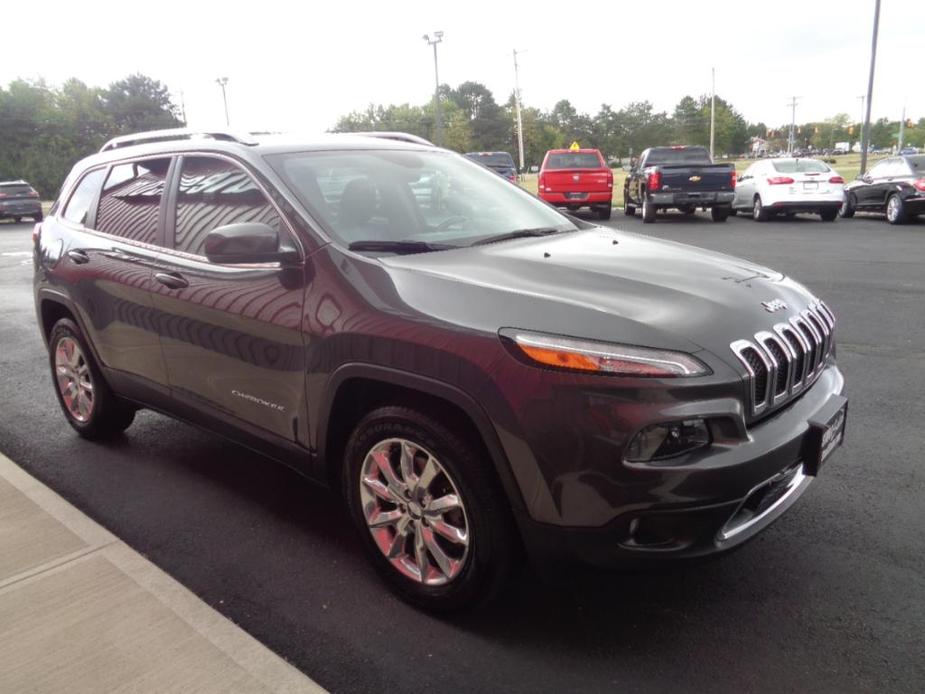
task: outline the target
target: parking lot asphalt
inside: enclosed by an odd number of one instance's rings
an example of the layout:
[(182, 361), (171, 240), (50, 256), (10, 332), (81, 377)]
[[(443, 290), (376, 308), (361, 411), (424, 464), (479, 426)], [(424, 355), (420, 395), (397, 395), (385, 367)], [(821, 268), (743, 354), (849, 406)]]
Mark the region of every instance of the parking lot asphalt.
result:
[(499, 601), (479, 612), (439, 618), (415, 611), (392, 596), (368, 566), (336, 497), (285, 469), (220, 438), (150, 412), (141, 413), (125, 437), (103, 446), (78, 439), (58, 411), (32, 306), (29, 225), (0, 225), (0, 450), (331, 692), (508, 691), (708, 691), (921, 692), (925, 684), (925, 473), (922, 454), (925, 394), (925, 221), (894, 228), (875, 216), (825, 223), (809, 217), (761, 224), (737, 217), (716, 225), (703, 212), (691, 219), (669, 214), (648, 226), (615, 210), (612, 226), (747, 257), (792, 275), (825, 299), (837, 315), (838, 358), (847, 379), (851, 401), (846, 442), (801, 500), (778, 523), (734, 553), (706, 562), (632, 574), (575, 569), (570, 578), (549, 583), (528, 569)]

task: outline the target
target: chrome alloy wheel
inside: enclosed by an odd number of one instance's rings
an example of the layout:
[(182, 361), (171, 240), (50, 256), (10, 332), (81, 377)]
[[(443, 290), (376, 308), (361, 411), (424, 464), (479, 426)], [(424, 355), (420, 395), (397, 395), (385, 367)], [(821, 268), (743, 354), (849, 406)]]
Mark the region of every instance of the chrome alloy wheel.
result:
[(64, 337), (58, 341), (55, 352), (55, 375), (58, 388), (65, 406), (72, 417), (79, 422), (84, 423), (88, 421), (93, 410), (94, 396), (94, 387), (88, 363), (76, 341), (70, 337)]
[(454, 579), (465, 565), (470, 541), (467, 516), (462, 499), (447, 471), (433, 455), (416, 443), (399, 437), (380, 441), (367, 453), (361, 468), (360, 495), (364, 517), (371, 535), (382, 553), (398, 571), (411, 580), (430, 586), (445, 585)]
[(899, 216), (901, 204), (900, 198), (896, 195), (892, 195), (888, 200), (887, 204), (886, 215), (888, 219), (891, 223), (895, 223)]

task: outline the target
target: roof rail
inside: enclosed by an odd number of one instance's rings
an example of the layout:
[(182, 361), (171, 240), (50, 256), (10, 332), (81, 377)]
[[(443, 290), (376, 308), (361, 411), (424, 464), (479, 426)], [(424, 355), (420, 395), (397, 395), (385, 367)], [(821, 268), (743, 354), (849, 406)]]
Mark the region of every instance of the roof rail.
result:
[(234, 142), (246, 145), (254, 145), (258, 143), (253, 137), (220, 130), (204, 130), (183, 128), (148, 131), (115, 137), (107, 141), (99, 151), (104, 152), (124, 147), (142, 144), (178, 140), (196, 139), (200, 138)]
[(435, 146), (433, 143), (421, 137), (409, 133), (386, 131), (368, 131), (366, 132), (346, 132), (341, 134), (350, 135), (372, 137), (383, 139), (387, 139), (429, 146)]

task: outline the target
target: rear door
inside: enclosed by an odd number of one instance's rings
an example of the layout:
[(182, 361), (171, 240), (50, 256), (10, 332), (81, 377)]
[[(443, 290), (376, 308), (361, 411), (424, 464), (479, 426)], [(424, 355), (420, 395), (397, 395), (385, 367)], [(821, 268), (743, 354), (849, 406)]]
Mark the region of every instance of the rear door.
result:
[(169, 156), (115, 164), (90, 171), (78, 183), (60, 215), (46, 223), (61, 223), (69, 228), (61, 264), (55, 271), (61, 273), (97, 355), (104, 365), (166, 392), (166, 372), (162, 356), (151, 294), (152, 276), (159, 254), (158, 240), (163, 228), (164, 187), (172, 161)]
[(214, 416), (230, 416), (289, 440), (295, 440), (304, 392), (304, 348), (301, 325), (305, 285), (304, 266), (282, 267), (277, 263), (253, 265), (221, 265), (212, 263), (204, 256), (205, 235), (222, 225), (244, 222), (264, 222), (293, 237), (293, 244), (299, 245), (283, 217), (249, 173), (238, 162), (212, 155), (188, 155), (181, 157), (167, 225), (167, 243), (154, 278), (154, 302), (159, 311), (161, 337), (172, 395)]
[(762, 175), (764, 164), (763, 162), (758, 162), (753, 164), (739, 177), (736, 188), (733, 206), (737, 208), (751, 208), (756, 188), (756, 178)]

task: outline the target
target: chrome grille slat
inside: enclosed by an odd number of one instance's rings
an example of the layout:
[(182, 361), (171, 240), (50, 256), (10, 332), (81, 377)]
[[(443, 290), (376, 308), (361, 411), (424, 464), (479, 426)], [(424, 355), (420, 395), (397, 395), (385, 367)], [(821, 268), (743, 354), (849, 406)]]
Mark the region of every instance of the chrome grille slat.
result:
[(749, 339), (738, 340), (730, 344), (731, 349), (745, 368), (752, 416), (756, 416), (783, 403), (810, 386), (823, 370), (826, 362), (834, 347), (835, 316), (821, 301), (816, 301), (788, 321), (775, 324), (772, 330), (759, 332)]

